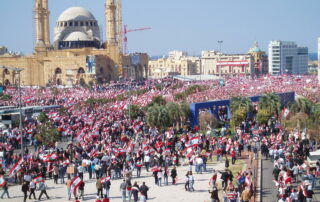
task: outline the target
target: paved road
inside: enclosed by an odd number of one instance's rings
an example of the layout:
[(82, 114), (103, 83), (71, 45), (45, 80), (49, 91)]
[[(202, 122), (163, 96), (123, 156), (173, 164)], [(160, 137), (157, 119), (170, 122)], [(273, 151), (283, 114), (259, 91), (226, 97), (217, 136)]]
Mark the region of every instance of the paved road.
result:
[(277, 201), (277, 190), (275, 185), (273, 181), (272, 182), (273, 177), (272, 173), (273, 169), (273, 163), (269, 160), (262, 160), (262, 189), (261, 193), (262, 193), (261, 199), (262, 197), (262, 202), (273, 202)]

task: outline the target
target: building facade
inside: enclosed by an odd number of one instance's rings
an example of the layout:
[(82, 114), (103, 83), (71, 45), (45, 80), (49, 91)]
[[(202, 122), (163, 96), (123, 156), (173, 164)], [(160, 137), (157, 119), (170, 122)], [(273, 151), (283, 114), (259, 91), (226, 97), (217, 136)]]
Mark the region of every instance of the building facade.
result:
[(149, 76), (153, 78), (161, 78), (169, 76), (180, 75), (195, 75), (198, 73), (200, 65), (200, 61), (199, 57), (187, 56), (186, 52), (178, 51), (173, 51), (169, 52), (169, 57), (165, 58), (161, 58), (156, 60), (150, 60), (148, 64), (149, 70)]
[(17, 72), (10, 70), (10, 67), (22, 68), (21, 77), (21, 84), (29, 86), (62, 85), (73, 85), (99, 83), (107, 82), (121, 78), (126, 78), (127, 74), (124, 74), (123, 67), (128, 67), (135, 66), (134, 79), (141, 79), (148, 74), (147, 72), (148, 58), (147, 54), (141, 53), (138, 61), (133, 64), (132, 55), (123, 55), (119, 46), (120, 40), (116, 32), (117, 26), (117, 20), (121, 14), (119, 7), (115, 0), (106, 0), (105, 14), (106, 28), (106, 42), (101, 40), (101, 32), (97, 21), (91, 12), (83, 8), (77, 7), (73, 7), (66, 10), (60, 15), (55, 25), (54, 38), (53, 43), (50, 42), (50, 37), (49, 18), (50, 12), (48, 6), (48, 0), (35, 0), (35, 9), (34, 9), (36, 33), (34, 53), (28, 56), (5, 54), (0, 56), (0, 66), (4, 66), (4, 69), (0, 69), (0, 83), (4, 85), (16, 84), (18, 80), (18, 76)]
[(254, 46), (255, 47), (250, 48), (248, 53), (253, 56), (254, 60), (254, 75), (260, 76), (259, 75), (267, 74), (268, 72), (268, 57), (265, 52), (260, 49), (257, 41), (256, 43), (255, 41)]
[(269, 46), (269, 73), (273, 75), (282, 74), (307, 74), (308, 70), (308, 48), (304, 47), (298, 47), (296, 43), (295, 42), (285, 41), (270, 41)]
[(215, 51), (202, 51), (201, 56), (201, 70), (202, 74), (211, 75), (219, 75), (224, 76), (231, 75), (235, 75), (239, 74), (244, 75), (252, 75), (254, 72), (254, 57), (250, 54), (225, 54)]

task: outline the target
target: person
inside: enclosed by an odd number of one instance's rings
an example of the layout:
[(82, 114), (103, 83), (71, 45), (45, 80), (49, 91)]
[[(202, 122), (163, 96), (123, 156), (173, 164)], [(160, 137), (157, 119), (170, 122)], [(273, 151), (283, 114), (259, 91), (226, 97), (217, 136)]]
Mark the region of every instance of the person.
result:
[(229, 161), (226, 155), (225, 166), (227, 169), (229, 166)]
[(176, 182), (177, 173), (175, 165), (171, 171), (172, 183), (173, 185), (177, 183)]
[(192, 171), (189, 171), (188, 181), (189, 183), (189, 190), (190, 192), (193, 191), (191, 192), (195, 191), (193, 186), (194, 184), (194, 178), (192, 174)]
[(100, 177), (97, 176), (96, 186), (97, 190), (97, 195), (98, 197), (100, 193), (102, 199), (103, 195), (103, 187)]
[(84, 197), (84, 192), (85, 182), (84, 181), (79, 185), (78, 190), (79, 188), (79, 195), (80, 193), (79, 198), (80, 199), (82, 199), (83, 201)]
[(71, 200), (71, 178), (69, 175), (68, 178), (66, 182), (67, 189), (68, 195), (68, 200)]
[(55, 184), (58, 184), (59, 170), (58, 166), (56, 164), (53, 169), (53, 173), (54, 181)]
[(125, 202), (126, 200), (126, 187), (127, 185), (125, 180), (123, 178), (123, 181), (120, 185), (120, 189), (122, 198), (122, 202), (123, 200)]
[(211, 189), (210, 191), (209, 189), (209, 193), (211, 194), (211, 202), (220, 202), (218, 195), (218, 190), (216, 186), (214, 185)]
[(29, 187), (27, 183), (28, 182), (24, 182), (22, 186), (21, 191), (23, 192), (24, 196), (24, 202), (25, 202), (27, 198), (27, 194)]
[(227, 182), (229, 177), (228, 169), (224, 169), (226, 170), (224, 172), (218, 171), (221, 175), (222, 185), (223, 190), (225, 190), (227, 186)]
[(29, 195), (29, 199), (31, 199), (32, 194), (33, 196), (36, 201), (35, 189), (36, 191), (36, 184), (32, 181), (31, 181), (29, 186), (30, 194)]
[(168, 185), (168, 179), (169, 171), (167, 166), (165, 166), (164, 171), (164, 184), (167, 185)]
[(149, 172), (150, 158), (150, 156), (149, 155), (145, 155), (144, 157), (144, 161), (147, 172)]
[(105, 196), (106, 194), (108, 198), (110, 198), (109, 189), (110, 191), (111, 184), (110, 180), (106, 180), (103, 184), (103, 186), (105, 190)]
[(126, 188), (127, 192), (128, 200), (131, 201), (132, 191), (132, 184), (130, 179), (127, 179), (126, 182)]
[(3, 199), (4, 195), (7, 194), (7, 197), (10, 198), (8, 190), (8, 185), (6, 180), (5, 179), (2, 186), (3, 192), (1, 196), (1, 199)]
[(157, 174), (158, 183), (158, 187), (159, 185), (161, 188), (163, 174), (163, 171), (160, 169)]
[(142, 186), (140, 188), (141, 198), (141, 202), (142, 202), (144, 198), (144, 202), (146, 200), (148, 200), (148, 194), (147, 193), (149, 189), (145, 184), (145, 182), (143, 182)]
[(213, 171), (213, 175), (210, 179), (209, 184), (212, 189), (216, 184), (217, 177), (217, 173), (214, 169)]
[(185, 182), (185, 191), (188, 191), (189, 189), (189, 172), (187, 172)]
[(49, 197), (46, 191), (46, 185), (44, 181), (39, 183), (39, 188), (41, 192), (40, 193), (38, 200), (40, 201), (43, 194), (45, 194), (48, 200), (49, 198)]
[(229, 201), (230, 202), (236, 202), (237, 200), (237, 194), (233, 187), (232, 186), (227, 194), (227, 197)]
[(134, 201), (135, 202), (139, 201), (138, 200), (139, 186), (136, 181), (135, 183), (134, 181), (134, 184), (132, 188), (133, 199)]
[(242, 192), (240, 197), (241, 197), (242, 202), (249, 202), (251, 197), (250, 189), (249, 188), (245, 188), (244, 192), (243, 190)]

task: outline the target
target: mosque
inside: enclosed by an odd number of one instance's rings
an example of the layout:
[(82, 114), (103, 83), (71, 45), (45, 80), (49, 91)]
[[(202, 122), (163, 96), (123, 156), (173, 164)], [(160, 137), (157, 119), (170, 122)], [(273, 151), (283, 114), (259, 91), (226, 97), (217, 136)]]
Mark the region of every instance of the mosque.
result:
[(121, 23), (122, 19), (121, 12), (121, 0), (106, 0), (105, 8), (106, 28), (106, 41), (102, 41), (101, 30), (93, 14), (84, 8), (78, 7), (69, 8), (60, 15), (55, 25), (53, 42), (50, 41), (50, 33), (48, 0), (35, 0), (35, 7), (34, 11), (36, 34), (34, 52), (32, 55), (26, 56), (7, 54), (0, 55), (0, 66), (4, 66), (0, 71), (0, 84), (5, 85), (17, 84), (19, 80), (19, 73), (8, 67), (23, 68), (20, 76), (22, 85), (29, 86), (64, 85), (68, 86), (108, 82), (112, 80), (125, 79), (141, 79), (147, 76), (148, 55), (144, 53), (124, 54), (122, 52)]

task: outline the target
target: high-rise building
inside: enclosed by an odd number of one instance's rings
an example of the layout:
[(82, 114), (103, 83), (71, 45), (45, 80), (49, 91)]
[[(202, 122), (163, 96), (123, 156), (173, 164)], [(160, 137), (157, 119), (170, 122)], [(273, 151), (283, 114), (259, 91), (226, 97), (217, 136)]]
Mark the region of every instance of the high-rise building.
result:
[(306, 74), (308, 71), (308, 48), (306, 47), (298, 47), (296, 43), (295, 42), (287, 41), (281, 41), (277, 40), (275, 41), (270, 41), (269, 46), (269, 73), (273, 75), (282, 74)]

